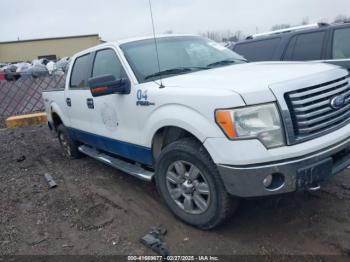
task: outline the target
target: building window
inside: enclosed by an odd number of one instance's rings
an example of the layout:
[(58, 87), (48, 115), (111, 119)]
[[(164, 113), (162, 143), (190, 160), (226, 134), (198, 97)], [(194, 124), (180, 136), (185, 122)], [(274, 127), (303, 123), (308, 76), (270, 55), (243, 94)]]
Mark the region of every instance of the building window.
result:
[(43, 56), (38, 56), (38, 59), (47, 59), (51, 61), (56, 61), (57, 60), (57, 56), (55, 55), (41, 55)]

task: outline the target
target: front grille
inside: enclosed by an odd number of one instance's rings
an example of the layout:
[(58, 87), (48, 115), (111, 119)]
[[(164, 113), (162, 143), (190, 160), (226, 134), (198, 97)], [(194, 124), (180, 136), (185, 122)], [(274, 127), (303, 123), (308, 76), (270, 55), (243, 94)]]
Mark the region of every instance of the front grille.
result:
[[(349, 76), (348, 76), (318, 85), (300, 89), (296, 91), (290, 92), (285, 94), (285, 99), (288, 106), (293, 124), (295, 140), (306, 140), (330, 131), (348, 122), (350, 118), (350, 95)], [(341, 107), (336, 109), (331, 106), (331, 101), (338, 96), (344, 97), (345, 102)]]

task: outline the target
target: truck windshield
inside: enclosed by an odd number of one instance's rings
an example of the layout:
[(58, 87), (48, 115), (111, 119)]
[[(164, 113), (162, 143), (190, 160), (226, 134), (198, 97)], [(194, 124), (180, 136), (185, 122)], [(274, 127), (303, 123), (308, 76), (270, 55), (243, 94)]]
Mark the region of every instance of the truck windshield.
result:
[(205, 38), (190, 36), (184, 36), (180, 37), (169, 37), (157, 38), (160, 69), (158, 67), (157, 57), (154, 39), (150, 39), (131, 42), (123, 44), (120, 46), (123, 51), (126, 58), (140, 83), (159, 79), (165, 77), (188, 73), (200, 70), (205, 70), (217, 67), (225, 66), (238, 63), (246, 63), (245, 59), (232, 51), (217, 43)]

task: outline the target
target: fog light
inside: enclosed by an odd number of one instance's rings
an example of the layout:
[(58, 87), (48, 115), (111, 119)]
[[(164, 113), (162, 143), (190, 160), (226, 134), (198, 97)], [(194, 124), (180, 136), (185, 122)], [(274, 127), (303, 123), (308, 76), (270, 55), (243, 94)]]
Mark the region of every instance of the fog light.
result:
[(278, 173), (274, 173), (274, 174), (268, 176), (264, 179), (263, 183), (267, 191), (275, 191), (279, 190), (283, 188), (285, 184), (285, 178), (283, 174)]
[(273, 178), (273, 176), (272, 175), (268, 175), (263, 181), (263, 185), (267, 188), (271, 185)]

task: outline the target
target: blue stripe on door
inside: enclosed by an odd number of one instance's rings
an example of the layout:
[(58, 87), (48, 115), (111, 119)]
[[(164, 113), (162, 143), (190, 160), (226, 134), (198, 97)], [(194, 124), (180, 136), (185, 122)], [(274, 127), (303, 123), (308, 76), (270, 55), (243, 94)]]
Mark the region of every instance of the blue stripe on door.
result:
[(84, 131), (72, 128), (69, 129), (70, 134), (77, 140), (83, 143), (97, 148), (98, 149), (103, 150), (110, 153), (118, 155), (137, 162), (148, 165), (152, 165), (153, 161), (152, 152), (150, 148), (145, 147), (113, 139), (98, 135), (94, 134)]

